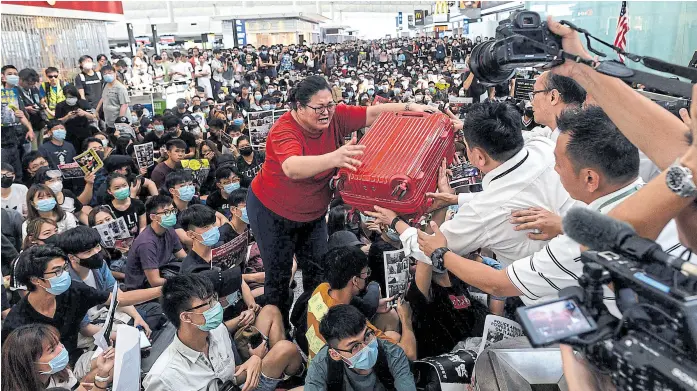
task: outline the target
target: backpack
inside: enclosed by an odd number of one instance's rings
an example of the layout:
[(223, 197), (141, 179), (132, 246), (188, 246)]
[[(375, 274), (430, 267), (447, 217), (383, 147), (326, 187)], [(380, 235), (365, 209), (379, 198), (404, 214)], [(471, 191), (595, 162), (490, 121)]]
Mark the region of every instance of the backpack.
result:
[[(374, 367), (375, 372), (378, 379), (387, 390), (394, 390), (394, 378), (391, 372), (388, 364), (386, 355), (380, 343), (378, 343), (378, 355), (376, 363)], [(336, 361), (328, 357), (327, 362), (327, 390), (343, 390), (344, 379), (343, 377), (345, 368), (343, 361)]]

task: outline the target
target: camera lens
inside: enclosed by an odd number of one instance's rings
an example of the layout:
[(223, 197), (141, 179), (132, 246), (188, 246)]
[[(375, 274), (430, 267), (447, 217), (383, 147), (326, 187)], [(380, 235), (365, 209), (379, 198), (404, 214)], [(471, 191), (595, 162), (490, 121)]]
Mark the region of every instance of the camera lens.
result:
[(487, 41), (475, 46), (472, 52), (470, 60), (470, 67), (474, 75), (481, 84), (485, 86), (493, 86), (505, 82), (510, 79), (515, 75), (515, 69), (503, 69), (498, 62), (496, 52), (501, 45), (501, 41)]

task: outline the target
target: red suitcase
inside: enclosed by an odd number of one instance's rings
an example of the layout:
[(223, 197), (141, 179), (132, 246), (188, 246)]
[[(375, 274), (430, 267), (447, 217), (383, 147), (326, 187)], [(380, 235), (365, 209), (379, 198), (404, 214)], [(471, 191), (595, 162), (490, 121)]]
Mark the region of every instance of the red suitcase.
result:
[(390, 209), (404, 217), (417, 218), (423, 215), (432, 204), (432, 200), (425, 197), (425, 193), (435, 191), (437, 187), (438, 171), (444, 156), (451, 164), (454, 154), (454, 132), (452, 124), (448, 117), (442, 113), (435, 114), (410, 112), (392, 113), (387, 112), (380, 115), (359, 143), (366, 146), (364, 154), (360, 159), (363, 163), (356, 172), (341, 168), (333, 180), (332, 186), (338, 189), (345, 203), (354, 207), (363, 212), (367, 210), (372, 211), (375, 204)]

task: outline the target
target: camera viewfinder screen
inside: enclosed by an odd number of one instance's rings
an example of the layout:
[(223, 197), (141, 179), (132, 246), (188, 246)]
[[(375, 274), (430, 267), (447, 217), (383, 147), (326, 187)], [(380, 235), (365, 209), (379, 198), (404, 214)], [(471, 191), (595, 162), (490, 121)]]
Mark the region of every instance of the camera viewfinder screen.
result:
[(530, 308), (525, 311), (530, 324), (532, 327), (530, 331), (535, 333), (538, 340), (546, 342), (553, 342), (567, 337), (585, 333), (596, 329), (594, 321), (592, 325), (573, 300), (562, 300), (537, 307)]

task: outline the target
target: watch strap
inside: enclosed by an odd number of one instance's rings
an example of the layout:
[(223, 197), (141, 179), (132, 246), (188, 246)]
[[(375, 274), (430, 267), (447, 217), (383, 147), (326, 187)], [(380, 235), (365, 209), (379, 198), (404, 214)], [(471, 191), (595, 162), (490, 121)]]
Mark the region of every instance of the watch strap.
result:
[(392, 230), (397, 231), (396, 228), (397, 223), (402, 220), (399, 216), (398, 216), (394, 218), (390, 224), (390, 226), (389, 226)]

